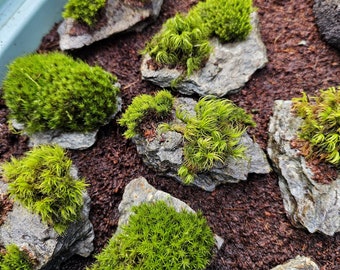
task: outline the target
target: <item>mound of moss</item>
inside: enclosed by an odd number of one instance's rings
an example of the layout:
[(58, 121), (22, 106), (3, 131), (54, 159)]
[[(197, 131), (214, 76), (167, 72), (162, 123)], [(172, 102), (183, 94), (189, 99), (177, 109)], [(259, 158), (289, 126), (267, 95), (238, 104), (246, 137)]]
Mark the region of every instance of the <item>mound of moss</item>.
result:
[(11, 161), (2, 164), (3, 178), (8, 183), (8, 193), (10, 197), (22, 204), (26, 208), (39, 215), (44, 223), (52, 225), (57, 233), (62, 234), (70, 224), (78, 219), (83, 205), (83, 196), (86, 186), (84, 179), (75, 179), (70, 173), (72, 162), (67, 156), (64, 150), (59, 145), (51, 146), (44, 145), (31, 149), (23, 158), (19, 159), (12, 157)]
[(210, 261), (214, 244), (214, 239), (213, 234), (208, 225), (206, 220), (201, 213), (193, 213), (185, 211), (179, 212), (162, 201), (154, 203), (145, 203), (132, 208), (133, 213), (130, 217), (128, 224), (122, 227), (122, 232), (112, 238), (102, 252), (96, 256), (97, 262), (89, 269), (96, 270), (109, 270), (113, 269), (117, 270), (138, 269), (149, 270), (160, 269), (205, 269)]
[(340, 86), (336, 87), (331, 87), (325, 90), (321, 90), (318, 96), (307, 96), (307, 94), (303, 92), (301, 97), (292, 99), (293, 103), (293, 108), (296, 114), (303, 119), (303, 121), (298, 133), (298, 138), (303, 141), (303, 145), (300, 150), (301, 150), (302, 154), (308, 158), (317, 158), (338, 166), (340, 165), (340, 107)]
[(99, 67), (92, 67), (81, 61), (75, 60), (68, 56), (58, 52), (46, 54), (32, 54), (17, 58), (9, 66), (9, 70), (3, 83), (3, 97), (10, 111), (10, 117), (25, 125), (25, 131), (32, 133), (40, 131), (54, 130), (71, 131), (78, 131), (82, 132), (94, 130), (108, 121), (117, 110), (117, 96), (119, 92), (119, 88), (114, 85), (117, 81), (116, 77)]
[(209, 31), (205, 26), (201, 17), (196, 13), (192, 13), (190, 16), (181, 14), (176, 14), (175, 17), (169, 19), (164, 23), (160, 32), (156, 34), (146, 46), (142, 53), (144, 54), (148, 53), (157, 63), (172, 66), (170, 65), (176, 66), (177, 65), (184, 68), (187, 76), (191, 75), (194, 71), (199, 69), (204, 61), (204, 60), (208, 59), (211, 49), (208, 38)]
[(195, 8), (194, 6), (194, 10), (199, 13), (204, 22), (206, 26), (210, 31), (210, 36), (217, 36), (221, 42), (227, 42), (240, 41), (244, 40), (248, 36), (252, 29), (250, 14), (254, 11), (252, 0), (207, 0), (204, 2), (199, 2)]
[(107, 0), (69, 0), (66, 4), (64, 8), (63, 17), (66, 18), (71, 18), (75, 19), (75, 20), (86, 24), (90, 26), (91, 26), (95, 23), (97, 14), (101, 8), (105, 7), (106, 1)]
[(29, 270), (33, 269), (33, 264), (27, 252), (20, 250), (16, 245), (12, 244), (5, 247), (7, 248), (3, 251), (0, 250), (0, 269), (3, 270)]
[(119, 125), (126, 127), (127, 129), (124, 133), (125, 138), (131, 138), (139, 134), (139, 126), (146, 117), (150, 116), (154, 120), (160, 120), (170, 114), (173, 107), (173, 101), (174, 99), (170, 92), (163, 90), (157, 92), (154, 96), (145, 94), (140, 95), (135, 97), (132, 102), (122, 116), (118, 121)]

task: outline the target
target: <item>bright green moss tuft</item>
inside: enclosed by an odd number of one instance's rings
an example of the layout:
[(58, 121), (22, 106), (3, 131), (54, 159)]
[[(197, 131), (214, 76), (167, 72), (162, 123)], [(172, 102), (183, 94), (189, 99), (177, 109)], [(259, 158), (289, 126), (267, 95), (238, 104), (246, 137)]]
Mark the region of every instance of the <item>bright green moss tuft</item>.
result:
[(210, 31), (211, 35), (216, 35), (222, 42), (237, 41), (242, 41), (248, 36), (251, 31), (252, 27), (251, 22), (250, 15), (254, 10), (252, 4), (252, 0), (207, 0), (204, 2), (199, 2), (197, 6), (194, 8), (195, 12), (198, 12), (203, 20), (206, 26)]
[(106, 1), (107, 0), (69, 0), (65, 6), (65, 9), (62, 15), (63, 15), (64, 18), (72, 18), (80, 22), (82, 22), (90, 26), (94, 24), (95, 22), (96, 17), (98, 13), (101, 8), (105, 7)]
[(244, 147), (239, 144), (240, 139), (248, 126), (255, 126), (255, 122), (251, 118), (243, 109), (236, 106), (230, 100), (224, 99), (219, 99), (210, 96), (200, 99), (195, 108), (196, 116), (191, 116), (184, 110), (177, 109), (176, 116), (185, 123), (185, 127), (169, 124), (162, 124), (163, 130), (174, 130), (183, 134), (185, 140), (183, 149), (184, 155), (184, 161), (177, 174), (188, 184), (192, 182), (196, 173), (208, 170), (212, 168), (216, 162), (225, 163), (228, 157), (239, 158), (244, 157)]
[(181, 269), (205, 269), (209, 263), (214, 242), (213, 234), (208, 225), (206, 220), (201, 213), (192, 213), (184, 211), (178, 213), (173, 207), (169, 207), (165, 202), (160, 201), (155, 203), (146, 203), (133, 207), (132, 211), (135, 212), (131, 216), (127, 225), (123, 226), (121, 233), (111, 239), (108, 244), (101, 253), (96, 256), (97, 262), (90, 268), (93, 270), (109, 270), (113, 269), (117, 270), (138, 269), (148, 270), (161, 269), (168, 270)]
[(7, 246), (6, 245), (6, 249), (3, 255), (0, 250), (0, 269), (3, 270), (29, 270), (33, 269), (33, 264), (29, 257), (29, 256), (25, 251), (21, 251), (16, 245), (12, 244)]
[(331, 87), (325, 90), (320, 90), (320, 94), (317, 96), (308, 96), (304, 91), (302, 97), (298, 98), (293, 98), (293, 108), (296, 114), (303, 119), (302, 124), (298, 133), (298, 137), (304, 141), (304, 145), (301, 150), (304, 155), (308, 158), (315, 157), (328, 162), (337, 166), (340, 165), (340, 103), (340, 86), (336, 87)]
[(124, 133), (125, 138), (131, 138), (137, 135), (139, 131), (139, 126), (145, 117), (149, 115), (153, 115), (153, 119), (164, 117), (170, 114), (173, 106), (173, 97), (170, 92), (164, 90), (157, 92), (155, 96), (144, 94), (138, 96), (133, 99), (132, 103), (125, 112), (119, 120), (118, 123), (122, 126), (126, 127), (127, 129)]
[(106, 123), (117, 110), (117, 96), (120, 90), (114, 85), (117, 81), (117, 78), (99, 67), (91, 67), (83, 62), (74, 60), (70, 57), (64, 54), (56, 52), (48, 54), (34, 54), (21, 57), (16, 59), (10, 64), (8, 73), (3, 83), (4, 97), (6, 104), (10, 110), (10, 117), (25, 125), (25, 131), (32, 133), (40, 131), (52, 130), (73, 131), (91, 131)]
[(208, 58), (211, 48), (209, 44), (208, 35), (209, 31), (204, 25), (200, 16), (196, 13), (192, 13), (189, 17), (181, 14), (176, 14), (175, 17), (168, 19), (164, 24), (161, 31), (153, 37), (151, 41), (146, 46), (143, 52), (144, 54), (148, 53), (157, 63), (168, 65), (178, 65), (185, 68), (187, 76), (191, 75), (194, 71), (199, 69), (204, 61)]
[(83, 195), (86, 185), (84, 179), (76, 180), (70, 174), (72, 162), (66, 155), (63, 149), (58, 146), (43, 146), (45, 145), (34, 148), (25, 154), (27, 155), (20, 159), (12, 158), (10, 162), (2, 163), (3, 175), (4, 180), (8, 182), (8, 194), (15, 200), (19, 202), (28, 209), (39, 215), (44, 223), (51, 224), (59, 235), (63, 233), (70, 223), (78, 219), (83, 203)]

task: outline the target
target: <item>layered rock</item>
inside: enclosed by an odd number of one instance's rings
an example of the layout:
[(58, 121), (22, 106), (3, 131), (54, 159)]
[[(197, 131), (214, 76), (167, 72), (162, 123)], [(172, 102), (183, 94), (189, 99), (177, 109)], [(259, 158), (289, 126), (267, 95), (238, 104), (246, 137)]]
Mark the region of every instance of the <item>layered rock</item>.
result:
[[(90, 196), (85, 192), (83, 195), (84, 203), (79, 220), (71, 224), (64, 234), (59, 236), (52, 227), (42, 223), (41, 218), (37, 215), (29, 211), (18, 203), (14, 202), (12, 210), (7, 213), (5, 221), (0, 227), (0, 246), (5, 246), (10, 244), (14, 244), (26, 250), (32, 255), (36, 262), (34, 269), (54, 270), (59, 268), (60, 264), (76, 254), (85, 257), (89, 256), (93, 250), (93, 245), (94, 233), (92, 224), (89, 219), (90, 203)], [(0, 179), (0, 195), (7, 194), (7, 184)], [(74, 170), (72, 174), (77, 174)]]
[(315, 0), (313, 8), (314, 13), (316, 18), (316, 22), (318, 26), (321, 35), (325, 41), (339, 50), (340, 50), (340, 4), (339, 0)]
[[(253, 73), (258, 69), (263, 68), (268, 61), (267, 58), (266, 49), (261, 39), (258, 23), (258, 17), (255, 11), (252, 15), (252, 23), (253, 29), (245, 41), (221, 44), (216, 37), (210, 40), (213, 50), (204, 67), (185, 78), (174, 87), (181, 93), (187, 95), (199, 94), (200, 96), (213, 95), (220, 97), (230, 93), (237, 92), (250, 78)], [(142, 78), (162, 87), (167, 87), (171, 86), (171, 82), (181, 75), (181, 71), (175, 68), (171, 69), (166, 67), (155, 70), (147, 64), (151, 59), (149, 55), (144, 55), (141, 67)]]
[(101, 23), (100, 27), (94, 27), (94, 29), (89, 29), (80, 33), (75, 33), (75, 28), (77, 23), (74, 19), (70, 18), (65, 19), (59, 27), (58, 32), (60, 37), (60, 41), (59, 45), (62, 50), (67, 50), (80, 48), (91, 44), (96, 41), (104, 39), (110, 36), (127, 30), (131, 31), (133, 30), (140, 31), (153, 20), (158, 17), (163, 1), (164, 0), (153, 0), (141, 1), (141, 5), (131, 4), (122, 0), (108, 0), (105, 9), (105, 22)]
[[(248, 174), (251, 173), (265, 174), (271, 171), (265, 155), (260, 146), (251, 139), (248, 134), (244, 134), (241, 138), (240, 143), (246, 147), (245, 158), (239, 159), (229, 158), (224, 164), (218, 163), (210, 170), (202, 173), (198, 173), (192, 184), (208, 191), (213, 191), (219, 185), (225, 183), (235, 183), (241, 181), (247, 180)], [(177, 175), (177, 171), (183, 162), (183, 145), (184, 139), (182, 134), (174, 131), (169, 131), (157, 135), (151, 142), (139, 135), (133, 138), (138, 152), (142, 157), (144, 163), (159, 173), (173, 178), (183, 183), (183, 180)], [(175, 107), (185, 108), (190, 114), (194, 114), (194, 107), (196, 103), (193, 99), (187, 98), (177, 98), (175, 102)], [(179, 122), (180, 120), (175, 121)]]
[(269, 124), (269, 131), (268, 154), (274, 165), (279, 177), (279, 184), (283, 199), (285, 210), (293, 225), (297, 227), (304, 227), (311, 233), (320, 232), (331, 236), (340, 231), (340, 177), (338, 176), (336, 180), (329, 184), (323, 184), (316, 182), (313, 178), (313, 173), (307, 165), (304, 157), (300, 155), (297, 149), (291, 149), (290, 144), (291, 140), (296, 138), (297, 132), (302, 123), (302, 119), (295, 116), (291, 111), (292, 102), (289, 101), (275, 100), (274, 112)]

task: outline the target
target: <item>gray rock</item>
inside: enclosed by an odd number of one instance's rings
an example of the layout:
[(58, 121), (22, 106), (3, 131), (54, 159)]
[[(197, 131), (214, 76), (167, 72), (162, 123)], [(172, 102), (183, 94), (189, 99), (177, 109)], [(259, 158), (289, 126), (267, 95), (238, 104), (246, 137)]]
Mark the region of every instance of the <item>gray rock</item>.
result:
[[(96, 137), (99, 129), (91, 132), (64, 132), (60, 130), (52, 130), (41, 132), (37, 132), (29, 135), (29, 141), (28, 145), (31, 147), (35, 146), (48, 144), (51, 145), (56, 144), (66, 149), (81, 150), (87, 149), (93, 145), (96, 141)], [(15, 129), (19, 130), (23, 130), (23, 133), (26, 134), (24, 125), (13, 120), (12, 121), (12, 125)], [(117, 102), (117, 109), (116, 113), (111, 116), (112, 120), (121, 109), (122, 101), (121, 97), (118, 97)]]
[[(0, 245), (5, 246), (9, 244), (15, 244), (20, 248), (24, 248), (33, 256), (37, 263), (34, 269), (54, 270), (59, 268), (60, 264), (76, 254), (85, 257), (89, 256), (93, 250), (93, 244), (94, 234), (93, 227), (89, 219), (90, 203), (90, 198), (88, 194), (83, 193), (84, 203), (80, 218), (77, 222), (72, 223), (63, 235), (59, 236), (52, 227), (42, 223), (41, 218), (37, 215), (29, 211), (18, 203), (14, 203), (12, 211), (8, 212), (5, 222), (0, 227)], [(7, 185), (0, 177), (0, 195), (7, 194)], [(77, 173), (73, 169), (73, 174)]]
[[(213, 95), (221, 97), (229, 93), (237, 92), (250, 78), (253, 73), (258, 69), (263, 68), (268, 61), (266, 53), (266, 49), (261, 39), (258, 24), (258, 17), (255, 11), (252, 15), (252, 20), (253, 30), (245, 41), (221, 44), (216, 38), (210, 40), (213, 50), (205, 66), (200, 70), (195, 72), (190, 76), (181, 81), (176, 87), (179, 92), (186, 95), (198, 94), (202, 96)], [(148, 62), (151, 56), (145, 55), (143, 59), (141, 67), (142, 78), (152, 82), (161, 87), (169, 87), (174, 79), (180, 76), (181, 70), (165, 68), (154, 70), (148, 68)]]
[(325, 41), (339, 50), (340, 50), (340, 0), (315, 0), (313, 8), (314, 13), (316, 18), (316, 22), (318, 26), (321, 35)]
[(319, 270), (319, 268), (317, 265), (311, 258), (298, 255), (296, 258), (292, 259), (285, 263), (275, 267), (271, 269), (273, 270)]
[[(218, 163), (210, 170), (206, 172), (197, 174), (192, 184), (197, 186), (207, 191), (213, 191), (219, 185), (225, 183), (234, 183), (246, 180), (249, 173), (265, 174), (270, 172), (271, 170), (266, 157), (260, 146), (252, 141), (248, 134), (244, 134), (240, 141), (246, 148), (245, 155), (245, 159), (236, 159), (230, 158), (224, 164)], [(161, 174), (171, 177), (182, 183), (182, 179), (177, 175), (177, 171), (183, 162), (183, 145), (184, 139), (182, 134), (173, 131), (169, 131), (158, 135), (152, 141), (148, 141), (143, 137), (138, 135), (132, 139), (136, 145), (138, 152), (141, 156), (145, 164)], [(178, 98), (175, 103), (175, 107), (181, 107), (193, 114), (196, 101), (189, 98)], [(181, 124), (180, 120), (175, 120), (176, 124)]]
[(105, 10), (105, 14), (107, 19), (106, 23), (98, 29), (87, 31), (79, 35), (75, 35), (73, 29), (77, 22), (74, 19), (70, 18), (65, 19), (59, 27), (58, 31), (60, 38), (60, 46), (61, 50), (77, 49), (91, 44), (96, 41), (104, 39), (110, 36), (127, 30), (131, 31), (133, 30), (140, 31), (147, 25), (158, 17), (163, 1), (164, 0), (151, 0), (151, 3), (146, 5), (145, 7), (139, 7), (127, 4), (122, 0), (108, 0)]
[[(131, 209), (133, 206), (137, 206), (143, 203), (150, 203), (160, 201), (166, 202), (166, 204), (175, 208), (177, 212), (185, 210), (193, 213), (195, 212), (192, 208), (182, 201), (172, 196), (168, 193), (156, 189), (148, 183), (144, 176), (131, 180), (125, 188), (122, 200), (118, 208), (120, 216), (117, 229), (115, 235), (121, 232), (121, 226), (127, 224), (129, 220), (131, 213)], [(224, 240), (219, 236), (215, 235), (216, 244), (216, 248), (220, 249), (223, 244)]]
[(269, 124), (269, 129), (268, 154), (279, 176), (279, 184), (283, 199), (284, 206), (288, 217), (294, 226), (306, 228), (309, 232), (313, 233), (318, 231), (331, 236), (340, 231), (340, 177), (338, 176), (336, 180), (329, 184), (321, 184), (313, 180), (313, 173), (306, 164), (305, 158), (299, 155), (298, 150), (290, 148), (290, 141), (295, 138), (298, 130), (302, 123), (302, 119), (295, 116), (291, 113), (292, 101), (287, 101), (277, 100), (275, 103), (274, 112)]

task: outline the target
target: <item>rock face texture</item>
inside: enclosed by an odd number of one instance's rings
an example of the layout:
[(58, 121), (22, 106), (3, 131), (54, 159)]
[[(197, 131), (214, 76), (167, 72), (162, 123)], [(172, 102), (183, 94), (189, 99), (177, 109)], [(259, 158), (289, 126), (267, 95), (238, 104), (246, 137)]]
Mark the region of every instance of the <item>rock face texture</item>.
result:
[[(30, 212), (26, 208), (15, 202), (12, 211), (8, 212), (5, 221), (0, 227), (0, 245), (5, 246), (9, 244), (14, 244), (21, 248), (25, 248), (36, 260), (37, 264), (34, 269), (54, 270), (59, 268), (60, 264), (75, 254), (85, 257), (89, 256), (93, 250), (93, 245), (94, 233), (92, 224), (89, 219), (90, 203), (90, 198), (88, 194), (84, 192), (83, 196), (84, 200), (84, 205), (79, 220), (71, 225), (66, 231), (64, 235), (60, 236), (56, 233), (54, 229), (47, 225), (43, 224), (39, 216)], [(7, 188), (7, 184), (0, 179), (0, 195), (6, 194)]]
[[(131, 210), (132, 206), (137, 206), (143, 203), (148, 202), (155, 202), (161, 200), (165, 202), (170, 206), (174, 207), (178, 213), (179, 212), (185, 210), (189, 212), (195, 212), (192, 208), (182, 201), (176, 198), (165, 192), (156, 189), (148, 183), (144, 176), (131, 180), (125, 188), (122, 200), (118, 208), (120, 216), (116, 233), (117, 235), (121, 230), (121, 226), (127, 224), (131, 214)], [(217, 248), (221, 247), (223, 243), (223, 239), (215, 234), (216, 244)]]
[[(213, 95), (220, 97), (224, 96), (229, 93), (237, 92), (250, 78), (253, 73), (258, 69), (263, 68), (268, 61), (267, 58), (266, 49), (261, 39), (258, 23), (258, 18), (257, 13), (252, 13), (252, 20), (253, 30), (245, 41), (239, 42), (221, 44), (216, 38), (210, 40), (213, 50), (205, 66), (200, 70), (195, 72), (190, 76), (184, 79), (180, 82), (175, 87), (179, 92), (186, 95), (199, 94), (200, 96)], [(146, 55), (143, 59), (141, 67), (142, 78), (162, 87), (169, 87), (174, 79), (180, 76), (181, 71), (175, 69), (163, 68), (155, 70), (149, 67), (148, 63), (150, 56)]]
[[(219, 163), (214, 166), (211, 170), (203, 173), (199, 173), (192, 184), (208, 191), (213, 191), (219, 185), (225, 183), (234, 183), (246, 180), (249, 173), (253, 173), (264, 174), (269, 173), (271, 169), (264, 153), (258, 144), (253, 142), (249, 135), (245, 134), (241, 139), (240, 143), (246, 146), (245, 159), (237, 159), (229, 158), (225, 164)], [(135, 136), (132, 140), (136, 143), (138, 153), (141, 155), (145, 164), (161, 174), (169, 176), (183, 183), (182, 179), (177, 175), (177, 171), (183, 162), (183, 144), (184, 138), (179, 132), (169, 131), (159, 135), (151, 141), (147, 141), (143, 136)], [(193, 99), (187, 98), (178, 98), (175, 102), (175, 107), (185, 108), (190, 114), (194, 114), (194, 107), (196, 103)], [(180, 122), (178, 119), (174, 122)]]
[(315, 0), (313, 8), (314, 13), (316, 18), (316, 22), (318, 26), (320, 32), (325, 41), (339, 50), (340, 50), (340, 2), (337, 0)]
[(285, 263), (275, 267), (271, 269), (273, 270), (319, 270), (319, 268), (316, 263), (309, 258), (308, 257), (300, 256), (295, 257), (297, 258), (292, 259)]
[(106, 21), (99, 27), (88, 31), (84, 31), (79, 34), (75, 34), (74, 28), (76, 24), (75, 20), (70, 18), (65, 19), (59, 27), (58, 31), (60, 38), (60, 46), (61, 50), (77, 49), (91, 44), (99, 40), (104, 39), (112, 35), (128, 30), (134, 30), (139, 31), (151, 21), (158, 17), (163, 1), (164, 0), (159, 0), (141, 1), (141, 3), (146, 2), (142, 6), (138, 6), (126, 3), (122, 0), (108, 0), (105, 9), (105, 13)]
[(311, 233), (320, 232), (331, 236), (340, 231), (340, 177), (338, 176), (336, 180), (329, 184), (322, 184), (313, 180), (313, 173), (307, 165), (304, 157), (300, 156), (298, 150), (290, 148), (290, 141), (295, 138), (298, 130), (302, 122), (302, 119), (295, 117), (291, 112), (292, 101), (287, 101), (277, 100), (275, 103), (274, 112), (269, 125), (269, 131), (268, 154), (274, 165), (279, 177), (279, 184), (283, 199), (285, 209), (288, 217), (294, 226), (306, 228)]

